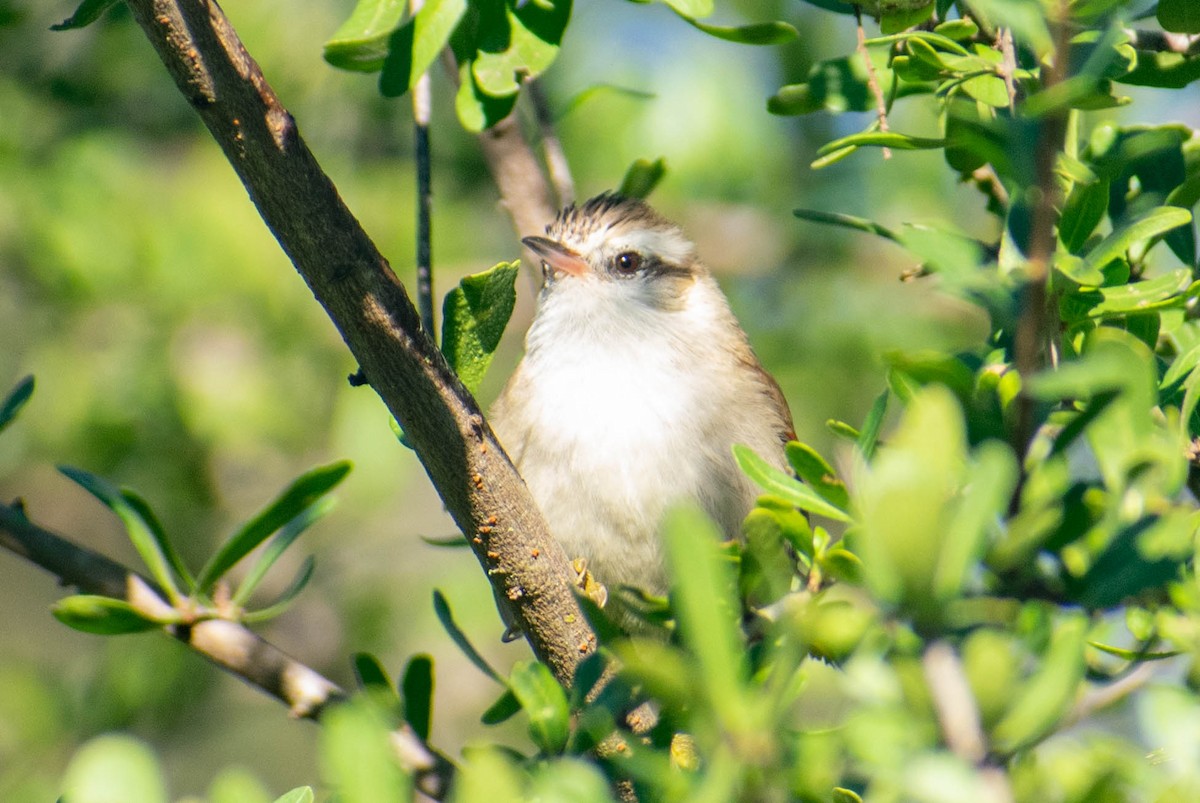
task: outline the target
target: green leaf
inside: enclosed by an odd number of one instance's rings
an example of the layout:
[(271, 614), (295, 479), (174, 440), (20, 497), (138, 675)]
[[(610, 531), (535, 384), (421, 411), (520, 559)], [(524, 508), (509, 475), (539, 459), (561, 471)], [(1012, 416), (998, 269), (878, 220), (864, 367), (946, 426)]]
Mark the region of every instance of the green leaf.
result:
[[(782, 87), (767, 103), (767, 111), (777, 115), (802, 115), (824, 110), (836, 113), (847, 111), (867, 111), (875, 109), (875, 98), (869, 87), (869, 77), (864, 59), (856, 55), (817, 62), (810, 70), (804, 82)], [(893, 82), (891, 69), (886, 61), (875, 61), (878, 80), (886, 87)], [(901, 96), (927, 91), (924, 86), (901, 85), (897, 94)]]
[(115, 5), (119, 0), (83, 0), (72, 16), (60, 23), (51, 26), (51, 30), (59, 31), (82, 28), (99, 19), (111, 6)]
[(1119, 83), (1160, 88), (1181, 89), (1200, 79), (1200, 57), (1171, 52), (1154, 52), (1139, 50), (1136, 65), (1130, 72), (1118, 78)]
[(590, 86), (573, 95), (563, 106), (561, 112), (557, 115), (556, 120), (564, 119), (585, 104), (596, 97), (606, 94), (611, 94), (636, 100), (650, 100), (656, 97), (653, 93), (613, 84), (599, 83)]
[(335, 789), (340, 803), (401, 803), (412, 799), (411, 780), (400, 770), (389, 734), (390, 725), (374, 706), (362, 699), (354, 699), (323, 712), (320, 733), (320, 755), (323, 778)]
[(481, 717), (481, 722), (488, 725), (495, 725), (506, 721), (521, 710), (521, 704), (511, 689), (507, 687), (499, 698), (490, 706), (485, 711)]
[(1108, 316), (1148, 312), (1173, 306), (1181, 306), (1200, 290), (1191, 280), (1191, 271), (1182, 268), (1155, 278), (1112, 287), (1103, 287), (1085, 290), (1063, 297), (1063, 318), (1069, 321), (1079, 320), (1085, 317), (1100, 318)]
[[(468, 5), (467, 0), (428, 0), (413, 18), (388, 36), (386, 55), (381, 62), (380, 91), (385, 97), (397, 97), (409, 91), (447, 45), (451, 34), (466, 12)], [(406, 3), (402, 1), (398, 3), (402, 11)], [(381, 0), (388, 4), (394, 0)]]
[(1103, 219), (1108, 210), (1109, 198), (1109, 181), (1097, 181), (1090, 184), (1075, 184), (1066, 200), (1059, 222), (1059, 238), (1067, 250), (1072, 254), (1078, 255), (1089, 237)]
[(834, 435), (856, 443), (860, 439), (861, 435), (859, 431), (848, 423), (834, 419), (829, 419), (825, 422), (827, 427)]
[(549, 755), (558, 755), (565, 748), (570, 732), (570, 711), (566, 693), (545, 665), (536, 661), (520, 661), (513, 666), (508, 685), (528, 716), (530, 738), (542, 753)]
[(492, 6), (483, 5), (480, 17), (478, 46), (471, 68), (477, 87), (483, 94), (494, 97), (512, 97), (519, 91), (519, 81), (538, 76), (554, 62), (572, 7), (571, 0), (548, 0), (543, 4), (529, 2), (522, 4), (497, 3), (505, 18), (491, 20)]
[(934, 592), (938, 599), (951, 600), (960, 593), (972, 570), (986, 550), (989, 529), (1003, 520), (1019, 476), (1017, 461), (1008, 445), (990, 439), (979, 446), (965, 471), (959, 503), (951, 517), (947, 532), (954, 535), (943, 541), (934, 578)]
[(336, 500), (331, 498), (320, 498), (284, 525), (270, 541), (258, 559), (244, 577), (231, 598), (234, 605), (244, 606), (263, 579), (268, 571), (300, 534), (333, 509), (336, 505)]
[(993, 737), (997, 749), (1008, 754), (1035, 743), (1052, 732), (1073, 703), (1085, 669), (1084, 651), (1087, 631), (1087, 619), (1081, 615), (1070, 615), (1056, 626), (1048, 649), (1038, 669), (1027, 682), (1018, 687), (1016, 697), (1008, 711), (995, 727)]
[(172, 603), (179, 602), (181, 595), (170, 570), (170, 562), (160, 541), (161, 530), (156, 530), (157, 521), (152, 524), (142, 517), (139, 507), (132, 504), (120, 490), (103, 479), (81, 469), (72, 467), (60, 466), (59, 471), (85, 489), (115, 513), (125, 527), (128, 536), (154, 579), (168, 596)]
[(386, 672), (377, 658), (369, 653), (361, 652), (353, 654), (352, 662), (358, 686), (377, 709), (395, 718), (393, 726), (398, 723), (403, 711), (402, 701)]
[(0, 431), (4, 430), (15, 418), (18, 413), (28, 401), (34, 391), (35, 383), (34, 377), (30, 375), (20, 380), (10, 393), (0, 403)]
[(274, 602), (264, 608), (244, 613), (241, 618), (244, 622), (249, 623), (266, 621), (285, 612), (298, 597), (310, 581), (315, 569), (315, 557), (310, 555), (302, 563), (294, 578)]
[(843, 481), (837, 477), (836, 472), (828, 462), (811, 447), (805, 444), (794, 441), (786, 444), (785, 451), (789, 463), (799, 478), (808, 484), (811, 488), (836, 507), (843, 510), (849, 507), (849, 495)]
[(732, 42), (751, 45), (773, 45), (782, 44), (795, 39), (798, 34), (793, 26), (785, 22), (777, 21), (739, 26), (720, 26), (703, 23), (694, 18), (681, 13), (676, 8), (676, 13), (692, 26), (716, 38)]
[(695, 507), (677, 507), (667, 513), (662, 528), (662, 537), (666, 552), (666, 562), (672, 582), (672, 599), (682, 639), (694, 656), (704, 692), (713, 711), (724, 728), (735, 734), (752, 730), (751, 713), (744, 694), (744, 648), (737, 625), (740, 607), (734, 592), (736, 587), (731, 565), (720, 553), (718, 546), (723, 536), (705, 514)]
[(407, 0), (358, 0), (351, 15), (324, 45), (324, 59), (333, 66), (350, 71), (373, 72), (381, 69), (389, 52), (389, 39), (403, 17), (408, 5)]
[(714, 0), (664, 0), (665, 4), (667, 5), (679, 15), (692, 20), (705, 17), (711, 15), (714, 9)]
[(1139, 662), (1162, 660), (1172, 658), (1182, 654), (1182, 651), (1176, 650), (1153, 652), (1148, 652), (1140, 650), (1130, 650), (1089, 640), (1088, 645), (1104, 653), (1133, 662)]
[(146, 525), (174, 572), (176, 577), (180, 579), (189, 593), (193, 592), (197, 586), (195, 580), (166, 534), (165, 530), (147, 501), (132, 489), (124, 488), (120, 490), (122, 496)]
[(469, 60), (460, 64), (460, 79), (459, 88), (455, 98), (455, 109), (460, 122), (467, 131), (478, 133), (491, 127), (509, 115), (515, 106), (517, 98), (517, 93), (502, 97), (489, 96), (479, 88), (472, 72), (473, 61)]
[(455, 370), (466, 387), (473, 393), (477, 391), (489, 366), (514, 307), (516, 298), (515, 283), (520, 264), (515, 261), (510, 263), (501, 263), (486, 271), (464, 277), (459, 286), (446, 295), (443, 305), (442, 349), (451, 367)]
[(296, 479), (269, 505), (247, 522), (225, 542), (211, 558), (200, 573), (196, 583), (201, 590), (207, 591), (235, 565), (273, 533), (304, 514), (307, 509), (344, 479), (351, 469), (350, 461), (340, 461), (312, 469)]
[(880, 2), (880, 29), (882, 33), (889, 34), (905, 30), (925, 22), (931, 17), (934, 7), (933, 0), (889, 0), (885, 2)]
[(741, 556), (739, 582), (742, 597), (753, 607), (762, 607), (778, 600), (789, 591), (793, 575), (794, 560), (789, 559), (786, 550), (782, 523), (773, 511), (759, 507), (751, 510), (743, 522), (741, 530), (745, 543)]
[(1164, 29), (1171, 32), (1190, 34), (1200, 33), (1200, 8), (1194, 0), (1159, 0), (1157, 11), (1157, 19)]
[(293, 789), (276, 799), (273, 803), (313, 803), (314, 799), (314, 793), (311, 787), (305, 786)]
[(423, 741), (428, 741), (431, 731), (434, 683), (433, 658), (426, 654), (420, 654), (412, 657), (407, 664), (402, 681), (404, 719)]
[(874, 401), (866, 419), (862, 430), (857, 439), (856, 445), (866, 460), (870, 461), (874, 454), (878, 442), (878, 438), (887, 409), (889, 397), (889, 392), (886, 388)]
[(505, 682), (498, 672), (494, 669), (490, 665), (474, 647), (455, 621), (446, 598), (440, 590), (435, 589), (433, 593), (434, 608), (438, 619), (452, 640), (470, 661), (484, 674), (501, 684)]
[(869, 131), (848, 136), (826, 144), (818, 150), (818, 155), (825, 155), (838, 150), (849, 147), (860, 147), (871, 146), (891, 148), (897, 150), (918, 150), (939, 149), (945, 147), (946, 143), (945, 139), (936, 139), (915, 137), (895, 132)]
[(111, 635), (143, 632), (161, 628), (165, 623), (147, 617), (126, 601), (98, 595), (73, 595), (60, 600), (50, 609), (55, 618), (73, 629), (94, 634)]
[(994, 108), (1006, 108), (1009, 104), (1009, 98), (1007, 85), (1003, 79), (995, 75), (988, 74), (976, 76), (966, 80), (960, 84), (961, 89), (973, 99)]
[(135, 801), (139, 803), (166, 803), (169, 799), (162, 770), (155, 755), (148, 745), (130, 736), (118, 734), (106, 734), (88, 741), (72, 757), (63, 776), (60, 800), (64, 803), (112, 803), (116, 801)]
[(620, 195), (631, 198), (645, 199), (661, 181), (666, 171), (666, 163), (663, 157), (654, 160), (638, 159), (628, 168), (617, 192)]
[(839, 213), (835, 213), (800, 208), (793, 210), (793, 215), (803, 220), (851, 229), (879, 236), (897, 243), (901, 242), (899, 236), (892, 230), (878, 223), (862, 218)]
[(851, 521), (847, 512), (825, 500), (814, 491), (780, 469), (773, 466), (747, 446), (737, 443), (733, 448), (734, 457), (742, 471), (752, 480), (769, 493), (779, 497), (804, 510), (839, 521)]
[(1088, 265), (1097, 269), (1102, 268), (1110, 261), (1123, 257), (1133, 245), (1189, 223), (1193, 220), (1190, 211), (1172, 206), (1160, 206), (1146, 212), (1120, 226), (1087, 253), (1085, 258)]
[(934, 28), (934, 33), (952, 40), (969, 41), (979, 33), (978, 25), (972, 19), (956, 19), (946, 21), (939, 24)]

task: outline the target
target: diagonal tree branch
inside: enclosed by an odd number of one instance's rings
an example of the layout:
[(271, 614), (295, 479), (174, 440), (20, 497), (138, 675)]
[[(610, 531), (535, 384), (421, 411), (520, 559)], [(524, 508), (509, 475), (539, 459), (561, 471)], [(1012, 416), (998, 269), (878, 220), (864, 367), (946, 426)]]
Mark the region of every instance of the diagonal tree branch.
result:
[[(511, 601), (516, 616), (537, 657), (547, 664), (561, 683), (569, 683), (579, 660), (595, 648), (595, 638), (579, 610), (572, 591), (573, 575), (561, 547), (553, 540), (528, 491), (470, 396), (422, 327), (418, 315), (400, 282), (346, 207), (301, 138), (290, 114), (285, 110), (219, 7), (211, 0), (128, 0), (129, 8), (183, 94), (190, 101), (236, 171), (271, 231), (335, 324), (372, 385), (404, 429), (435, 486), (498, 592)], [(501, 131), (489, 141), (503, 143)]]
[[(293, 716), (317, 721), (325, 710), (346, 698), (344, 690), (235, 621), (207, 620), (185, 625), (164, 626), (164, 631), (213, 663), (287, 705)], [(75, 586), (81, 591), (124, 600), (143, 610), (155, 611), (167, 606), (164, 594), (152, 582), (111, 559), (76, 544), (31, 522), (19, 508), (0, 504), (0, 545), (54, 574), (62, 584)], [(392, 741), (402, 766), (412, 774), (419, 790), (439, 801), (446, 795), (455, 767), (444, 755), (429, 746), (406, 724), (392, 733)]]

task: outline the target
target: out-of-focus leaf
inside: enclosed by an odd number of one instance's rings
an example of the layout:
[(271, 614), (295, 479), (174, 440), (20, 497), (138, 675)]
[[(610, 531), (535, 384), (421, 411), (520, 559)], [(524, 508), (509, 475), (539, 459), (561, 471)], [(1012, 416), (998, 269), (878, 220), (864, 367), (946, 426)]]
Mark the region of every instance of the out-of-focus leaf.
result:
[(311, 787), (306, 786), (296, 788), (277, 798), (273, 803), (313, 803), (314, 799), (314, 793)]
[(825, 212), (820, 210), (802, 209), (793, 209), (793, 215), (800, 219), (823, 224), (847, 228), (879, 236), (892, 241), (899, 243), (900, 239), (896, 232), (882, 225), (864, 218), (838, 213)]
[(481, 722), (490, 725), (496, 725), (508, 720), (521, 710), (521, 703), (510, 688), (506, 688), (502, 694), (481, 716)]
[(501, 263), (486, 271), (464, 277), (457, 288), (448, 293), (443, 304), (442, 349), (449, 363), (472, 393), (478, 390), (514, 308), (516, 296), (515, 283), (520, 263)]
[(141, 632), (161, 628), (164, 623), (149, 618), (123, 600), (95, 595), (74, 595), (59, 600), (50, 611), (59, 621), (76, 630), (99, 635), (111, 635)]
[(631, 198), (645, 199), (661, 181), (666, 172), (666, 163), (664, 158), (660, 157), (652, 161), (647, 159), (638, 159), (628, 168), (618, 190), (618, 194)]
[(82, 487), (112, 510), (122, 522), (132, 543), (154, 579), (175, 603), (181, 596), (170, 568), (171, 561), (165, 553), (172, 547), (165, 545), (165, 538), (160, 543), (161, 529), (156, 530), (157, 520), (152, 524), (143, 518), (137, 505), (131, 503), (121, 491), (104, 479), (78, 468), (60, 466), (59, 471)]
[(1165, 30), (1177, 33), (1195, 34), (1200, 32), (1200, 7), (1192, 0), (1159, 0), (1157, 8), (1157, 19)]
[(352, 661), (358, 686), (375, 707), (389, 718), (389, 725), (394, 728), (400, 722), (403, 711), (403, 704), (400, 697), (383, 667), (375, 656), (364, 652), (354, 653)]
[(460, 122), (467, 131), (478, 133), (491, 127), (510, 114), (515, 106), (518, 95), (515, 93), (501, 97), (492, 96), (482, 91), (477, 84), (472, 71), (473, 62), (469, 60), (460, 64), (460, 83), (455, 98), (455, 109)]
[(230, 569), (272, 534), (302, 514), (320, 498), (344, 479), (351, 469), (350, 461), (339, 461), (328, 465), (314, 468), (297, 478), (274, 501), (248, 521), (223, 544), (203, 568), (197, 580), (197, 586), (202, 590), (207, 590)]
[(1088, 252), (1085, 258), (1089, 265), (1096, 268), (1101, 268), (1109, 262), (1122, 257), (1134, 244), (1162, 234), (1191, 222), (1192, 218), (1190, 211), (1172, 206), (1164, 206), (1152, 209), (1119, 227)]
[(1087, 609), (1104, 609), (1112, 607), (1146, 589), (1162, 586), (1177, 576), (1185, 555), (1148, 555), (1145, 546), (1146, 541), (1152, 539), (1156, 530), (1166, 534), (1168, 540), (1189, 541), (1196, 531), (1196, 523), (1192, 511), (1176, 511), (1155, 521), (1144, 520), (1136, 525), (1123, 529), (1094, 562), (1084, 575), (1068, 583), (1068, 592), (1072, 598)]
[(663, 0), (667, 5), (681, 16), (691, 19), (696, 19), (706, 17), (711, 15), (714, 9), (714, 0)]
[(956, 19), (942, 22), (935, 27), (934, 33), (952, 40), (970, 41), (980, 30), (974, 20), (966, 19)]
[(743, 598), (747, 599), (752, 606), (761, 607), (776, 601), (789, 591), (792, 577), (794, 561), (790, 560), (784, 547), (785, 539), (781, 522), (771, 511), (761, 508), (754, 508), (743, 521), (742, 532), (745, 542), (740, 564), (740, 583)]
[(818, 151), (818, 155), (825, 155), (838, 150), (849, 147), (864, 147), (868, 146), (885, 147), (900, 150), (916, 150), (939, 149), (944, 147), (946, 143), (944, 139), (937, 139), (916, 137), (896, 132), (873, 131), (860, 133), (841, 138), (822, 146)]
[(116, 801), (137, 801), (141, 803), (166, 803), (169, 799), (163, 774), (156, 756), (146, 744), (127, 735), (107, 734), (93, 739), (80, 748), (71, 759), (65, 772), (62, 784), (62, 801), (72, 803), (112, 803)]
[(714, 524), (696, 507), (680, 507), (668, 512), (663, 524), (662, 536), (666, 552), (666, 561), (672, 581), (672, 598), (682, 638), (696, 659), (703, 689), (711, 709), (725, 728), (734, 733), (743, 733), (752, 727), (749, 718), (751, 714), (744, 693), (744, 648), (737, 627), (739, 605), (734, 592), (736, 588), (731, 565), (719, 554), (718, 545), (722, 537)]
[(364, 700), (353, 700), (328, 710), (322, 716), (320, 738), (320, 757), (323, 777), (337, 792), (339, 801), (343, 803), (401, 803), (412, 799), (411, 781), (399, 767), (389, 736), (390, 724), (375, 708)]
[(318, 499), (285, 524), (269, 542), (258, 559), (240, 582), (231, 599), (234, 605), (244, 606), (269, 570), (295, 540), (302, 533), (336, 506), (336, 500), (327, 497)]
[(1085, 317), (1100, 318), (1112, 315), (1123, 315), (1149, 312), (1173, 306), (1181, 306), (1200, 290), (1192, 281), (1191, 271), (1185, 269), (1179, 269), (1155, 278), (1112, 287), (1103, 287), (1091, 289), (1064, 297), (1062, 311), (1064, 319), (1070, 321), (1079, 320)]
[(610, 803), (614, 799), (607, 780), (594, 763), (576, 758), (562, 758), (536, 767), (527, 800), (548, 801), (569, 801), (573, 803)]
[(1008, 106), (1010, 100), (1006, 82), (998, 76), (989, 74), (976, 76), (966, 80), (960, 84), (962, 90), (973, 99), (994, 108), (1004, 108)]
[(373, 72), (382, 68), (389, 51), (388, 41), (396, 27), (400, 22), (408, 5), (407, 0), (358, 0), (353, 12), (324, 45), (324, 58), (330, 64), (341, 69), (366, 72)]
[(1200, 79), (1200, 57), (1171, 52), (1154, 52), (1139, 50), (1137, 64), (1130, 72), (1117, 79), (1122, 83), (1141, 86), (1172, 89), (1180, 89)]
[(483, 673), (499, 683), (504, 684), (504, 679), (488, 663), (474, 647), (455, 621), (445, 597), (440, 590), (434, 589), (433, 598), (435, 612), (444, 629), (454, 642), (469, 660)]
[(815, 491), (832, 504), (840, 509), (845, 510), (849, 507), (849, 496), (844, 483), (825, 459), (811, 447), (806, 444), (793, 441), (786, 445), (785, 450), (789, 463), (800, 479), (807, 483)]
[(885, 389), (875, 400), (864, 422), (864, 426), (857, 440), (856, 444), (865, 459), (869, 462), (874, 454), (888, 405), (889, 391)]
[(766, 491), (782, 498), (802, 509), (839, 521), (850, 521), (850, 516), (844, 511), (825, 500), (814, 491), (780, 469), (774, 467), (748, 447), (738, 444), (733, 447), (734, 457), (744, 473)]
[(613, 84), (602, 83), (592, 85), (580, 91), (573, 96), (564, 104), (556, 119), (563, 119), (594, 98), (604, 94), (612, 94), (636, 100), (650, 100), (656, 97), (653, 93)]
[(292, 605), (310, 581), (315, 569), (315, 557), (311, 555), (305, 558), (293, 579), (275, 600), (265, 607), (242, 614), (242, 620), (249, 623), (266, 621), (283, 613)]
[(1182, 654), (1180, 650), (1158, 651), (1149, 652), (1122, 648), (1093, 641), (1087, 641), (1088, 645), (1104, 653), (1133, 662), (1155, 661), (1169, 659)]
[(542, 753), (549, 755), (558, 755), (565, 748), (570, 731), (570, 711), (566, 694), (545, 665), (536, 661), (522, 661), (515, 664), (510, 675), (508, 685), (528, 716), (530, 738)]
[(100, 18), (111, 6), (115, 5), (119, 0), (83, 0), (71, 17), (60, 23), (51, 26), (51, 30), (58, 31), (81, 28), (85, 27)]
[(1073, 702), (1085, 670), (1084, 650), (1086, 642), (1087, 620), (1081, 615), (1071, 615), (1056, 625), (1050, 645), (1039, 667), (1028, 681), (1018, 688), (1016, 697), (1007, 713), (996, 725), (992, 736), (997, 748), (1007, 754), (1035, 743), (1050, 733), (1069, 709)]
[[(875, 100), (869, 88), (866, 65), (862, 58), (856, 55), (822, 61), (812, 67), (804, 82), (782, 87), (767, 103), (767, 111), (777, 115), (801, 115), (823, 110), (834, 112), (853, 111), (867, 111), (875, 108)], [(875, 64), (880, 83), (886, 86), (891, 83), (891, 71), (884, 62)], [(918, 87), (901, 87), (901, 95), (923, 90)]]
[(465, 761), (460, 763), (450, 798), (451, 803), (474, 803), (481, 800), (490, 803), (526, 803), (529, 799), (523, 788), (521, 772), (513, 760), (499, 747), (490, 746), (481, 748), (468, 749), (464, 751)]
[(1088, 185), (1076, 184), (1067, 198), (1059, 222), (1059, 237), (1066, 249), (1072, 254), (1078, 255), (1089, 237), (1103, 219), (1108, 209), (1109, 193), (1109, 185), (1107, 181), (1098, 181)]
[(4, 399), (0, 404), (0, 431), (2, 431), (11, 423), (22, 408), (28, 401), (34, 391), (35, 383), (34, 377), (30, 375), (23, 378)]
[(433, 660), (431, 656), (424, 654), (412, 656), (407, 665), (402, 680), (402, 687), (404, 719), (422, 740), (427, 741), (431, 732), (434, 683)]
[(716, 38), (736, 43), (752, 45), (775, 45), (785, 43), (797, 37), (797, 30), (787, 22), (776, 21), (738, 26), (720, 26), (703, 23), (694, 18), (685, 15), (677, 11), (680, 16), (692, 26)]
[(1016, 485), (1019, 473), (1016, 459), (1009, 447), (995, 440), (989, 440), (980, 445), (966, 469), (959, 504), (953, 513), (947, 531), (954, 536), (944, 540), (938, 560), (934, 582), (935, 593), (939, 599), (949, 600), (959, 593), (972, 567), (986, 550), (988, 530), (1003, 518)]
[[(427, 70), (447, 43), (451, 34), (468, 9), (467, 0), (427, 0), (413, 18), (390, 34), (386, 40), (386, 56), (381, 60), (380, 91), (384, 96), (393, 97), (402, 95), (409, 91)], [(383, 18), (380, 25), (385, 24), (396, 9), (387, 9), (380, 12)], [(402, 0), (398, 3), (401, 13), (407, 4)]]

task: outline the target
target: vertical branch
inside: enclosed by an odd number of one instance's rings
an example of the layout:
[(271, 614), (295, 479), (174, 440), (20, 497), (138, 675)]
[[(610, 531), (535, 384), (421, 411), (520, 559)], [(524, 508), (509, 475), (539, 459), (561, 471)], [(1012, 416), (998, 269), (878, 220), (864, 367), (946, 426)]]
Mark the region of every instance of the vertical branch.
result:
[[(856, 21), (856, 34), (857, 40), (856, 49), (863, 59), (866, 67), (868, 79), (868, 86), (876, 102), (877, 118), (878, 130), (885, 133), (890, 130), (887, 118), (887, 104), (880, 86), (877, 75), (866, 44), (866, 39), (862, 21), (861, 7), (855, 4), (854, 9)], [(889, 159), (893, 156), (890, 148), (883, 147), (882, 152), (883, 159)]]
[[(1064, 149), (1068, 132), (1068, 109), (1054, 109), (1040, 119), (1034, 153), (1035, 180), (1031, 229), (1027, 255), (1027, 281), (1023, 291), (1014, 340), (1014, 362), (1021, 376), (1027, 379), (1043, 367), (1050, 329), (1048, 284), (1050, 277), (1050, 266), (1056, 246), (1056, 230), (1061, 199), (1055, 168), (1059, 154)], [(1049, 64), (1043, 67), (1042, 89), (1046, 92), (1067, 78), (1067, 57), (1070, 33), (1067, 23), (1067, 0), (1057, 0), (1050, 20), (1054, 37), (1054, 47)], [(1018, 400), (1018, 417), (1013, 444), (1019, 454), (1023, 454), (1034, 433), (1034, 402), (1025, 393)]]
[[(427, 71), (417, 80), (412, 92), (417, 188), (416, 273), (416, 292), (421, 323), (431, 338), (437, 339), (435, 326), (432, 277), (431, 232), (431, 161), (429, 131), (432, 98), (429, 75)], [(411, 0), (411, 13), (415, 16), (423, 4), (423, 0)]]
[(539, 80), (531, 79), (524, 84), (534, 109), (545, 160), (550, 180), (557, 196), (558, 206), (562, 207), (574, 203), (575, 189), (569, 165), (560, 140), (555, 130), (553, 117), (548, 100)]

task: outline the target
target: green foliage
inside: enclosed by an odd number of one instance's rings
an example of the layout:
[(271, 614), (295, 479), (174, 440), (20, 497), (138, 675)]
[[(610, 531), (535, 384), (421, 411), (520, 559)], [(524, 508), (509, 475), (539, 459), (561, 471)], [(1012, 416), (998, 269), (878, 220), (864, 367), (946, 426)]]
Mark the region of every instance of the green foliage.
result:
[(487, 271), (463, 277), (458, 287), (446, 295), (443, 305), (442, 349), (448, 361), (470, 391), (477, 391), (490, 364), (513, 310), (516, 298), (515, 285), (520, 263), (500, 263)]

